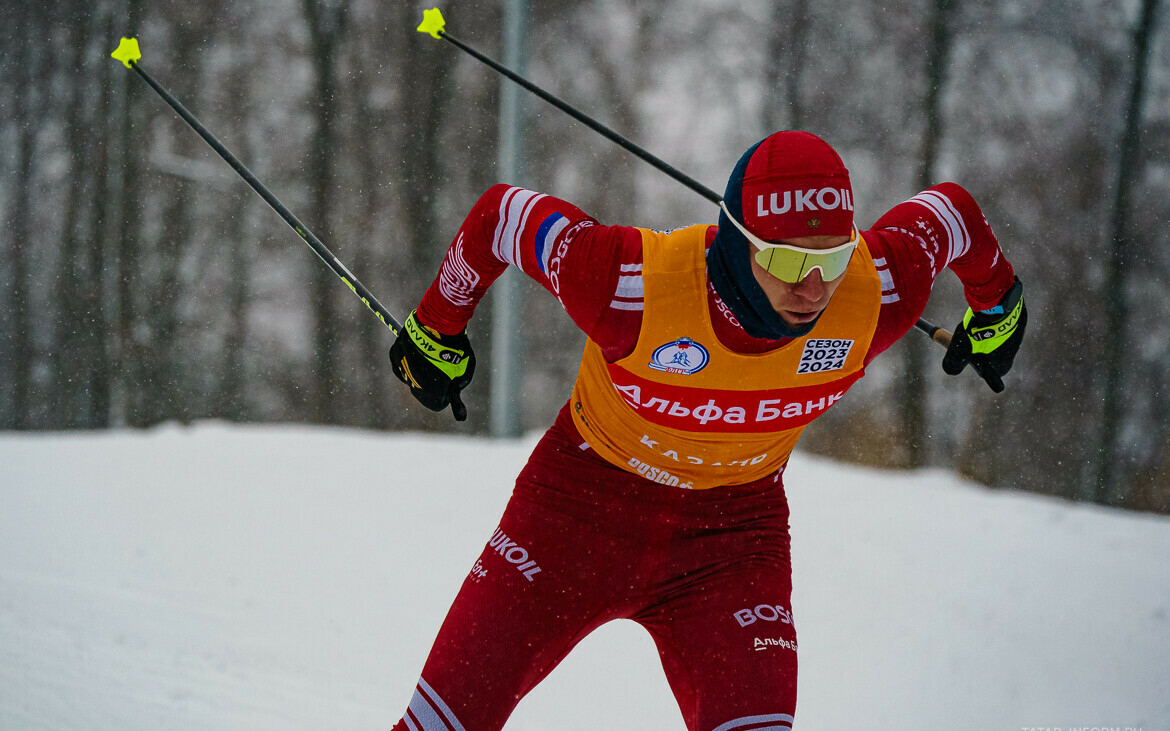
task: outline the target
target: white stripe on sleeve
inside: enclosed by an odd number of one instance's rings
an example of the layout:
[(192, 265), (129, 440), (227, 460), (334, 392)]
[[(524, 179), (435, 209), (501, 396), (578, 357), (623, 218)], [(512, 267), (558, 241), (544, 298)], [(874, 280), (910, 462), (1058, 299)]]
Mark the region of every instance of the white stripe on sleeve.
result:
[(506, 192), (501, 201), (500, 216), (493, 240), (493, 252), (499, 260), (504, 261), (515, 266), (520, 266), (520, 241), (523, 229), (534, 204), (545, 196), (539, 193), (514, 186)]
[(642, 275), (620, 275), (617, 284), (614, 295), (615, 298), (638, 298), (640, 299), (644, 297), (644, 281)]
[(970, 236), (964, 220), (948, 197), (936, 191), (925, 191), (913, 197), (908, 202), (917, 203), (929, 209), (938, 219), (942, 223), (947, 235), (947, 248), (946, 265), (967, 253), (970, 246)]

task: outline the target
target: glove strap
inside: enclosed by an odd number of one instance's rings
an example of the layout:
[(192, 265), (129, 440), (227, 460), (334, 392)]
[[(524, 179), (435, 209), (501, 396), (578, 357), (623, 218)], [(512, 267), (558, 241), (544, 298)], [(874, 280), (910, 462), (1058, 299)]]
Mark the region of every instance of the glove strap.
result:
[(412, 311), (404, 323), (404, 330), (410, 340), (422, 355), (451, 380), (461, 377), (466, 373), (468, 362), (467, 353), (463, 350), (445, 345), (439, 340), (442, 335), (418, 322), (416, 311)]
[(972, 353), (991, 354), (1012, 336), (1019, 322), (1023, 307), (1022, 288), (1017, 280), (998, 307), (1007, 314), (993, 320), (985, 313), (980, 313), (976, 325), (970, 326), (976, 314), (969, 306), (963, 320), (963, 328), (967, 331), (971, 344)]

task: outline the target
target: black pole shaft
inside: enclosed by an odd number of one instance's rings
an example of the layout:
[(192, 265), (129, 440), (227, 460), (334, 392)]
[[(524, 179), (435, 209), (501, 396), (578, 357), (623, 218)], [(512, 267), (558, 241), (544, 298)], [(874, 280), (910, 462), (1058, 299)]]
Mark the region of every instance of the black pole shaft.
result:
[[(945, 347), (949, 344), (951, 337), (950, 333), (936, 326), (921, 318), (920, 318), (914, 326), (924, 333), (929, 337)], [(946, 343), (941, 338), (945, 337)], [(944, 334), (940, 336), (940, 331)]]
[(135, 62), (130, 61), (133, 70), (151, 86), (209, 146), (225, 160), (285, 221), (305, 242), (391, 331), (396, 336), (401, 329), (401, 325), (390, 313), (328, 248), (285, 206), (221, 143), (176, 99)]
[(611, 140), (717, 205), (723, 200), (720, 195), (619, 134), (570, 105), (537, 86), (518, 74), (442, 31), (441, 37), (539, 97)]

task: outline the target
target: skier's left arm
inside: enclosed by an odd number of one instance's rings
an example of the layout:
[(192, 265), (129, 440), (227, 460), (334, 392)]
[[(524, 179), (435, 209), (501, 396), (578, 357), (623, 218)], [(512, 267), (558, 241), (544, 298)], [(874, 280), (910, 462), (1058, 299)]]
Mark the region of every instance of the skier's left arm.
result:
[(881, 315), (867, 362), (907, 332), (922, 314), (935, 279), (945, 268), (954, 272), (962, 284), (969, 307), (955, 331), (953, 341), (942, 361), (945, 372), (958, 375), (969, 362), (986, 378), (988, 372), (1000, 377), (1009, 371), (1024, 334), (1027, 315), (1022, 296), (1022, 286), (976, 201), (965, 189), (954, 183), (942, 183), (926, 190), (889, 210), (866, 234), (883, 286)]

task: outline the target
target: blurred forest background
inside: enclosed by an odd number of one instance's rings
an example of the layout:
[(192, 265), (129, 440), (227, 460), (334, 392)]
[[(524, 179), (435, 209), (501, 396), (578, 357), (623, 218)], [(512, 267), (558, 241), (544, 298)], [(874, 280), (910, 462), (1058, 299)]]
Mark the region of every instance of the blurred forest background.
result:
[[(419, 407), (392, 377), (385, 354), (392, 337), (292, 232), (143, 82), (108, 56), (122, 35), (140, 38), (144, 68), (177, 96), (307, 224), (391, 311), (406, 316), (429, 284), (464, 213), (496, 177), (500, 77), (452, 47), (414, 32), (428, 3), (400, 0), (4, 1), (0, 15), (0, 146), (6, 171), (0, 183), (0, 428), (14, 430), (106, 429), (211, 419), (486, 433), (490, 394), (491, 302), (485, 302), (471, 328), (482, 369), (465, 396), (472, 418), (463, 426)], [(930, 183), (953, 179), (973, 191), (1025, 284), (1031, 322), (1005, 394), (996, 396), (970, 371), (955, 379), (940, 372), (942, 350), (914, 331), (874, 364), (868, 377), (807, 432), (803, 448), (870, 465), (951, 467), (984, 483), (1145, 510), (1170, 512), (1170, 18), (1155, 0), (892, 0), (864, 4), (839, 0), (585, 0), (529, 3), (527, 76), (720, 192), (741, 151), (776, 128), (804, 128), (829, 139), (851, 169), (860, 228)], [(519, 183), (572, 201), (603, 222), (666, 228), (716, 220), (716, 207), (537, 99), (529, 97), (525, 165)], [(548, 294), (525, 281), (522, 338), (524, 428), (544, 428), (567, 397), (584, 339)], [(501, 58), (501, 0), (443, 6), (452, 35)], [(966, 308), (955, 278), (943, 275), (925, 317), (951, 329)]]

